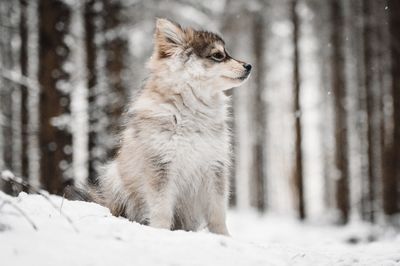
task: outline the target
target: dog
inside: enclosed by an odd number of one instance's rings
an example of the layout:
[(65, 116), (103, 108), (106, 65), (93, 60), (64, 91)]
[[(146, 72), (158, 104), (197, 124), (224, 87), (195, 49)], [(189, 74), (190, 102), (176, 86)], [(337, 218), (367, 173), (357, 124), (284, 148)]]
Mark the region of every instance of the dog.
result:
[(226, 212), (229, 195), (229, 182), (228, 175), (231, 153), (229, 128), (227, 127), (229, 100), (224, 91), (239, 86), (247, 80), (251, 71), (251, 65), (235, 59), (227, 53), (223, 39), (216, 34), (207, 31), (184, 28), (178, 24), (166, 19), (157, 19), (154, 40), (154, 51), (147, 65), (150, 73), (140, 93), (131, 103), (127, 111), (125, 125), (121, 135), (121, 143), (117, 155), (105, 168), (104, 174), (98, 177), (98, 186), (91, 192), (91, 196), (96, 202), (109, 208), (113, 215), (126, 217), (130, 220), (153, 227), (174, 230), (196, 231), (207, 227), (210, 232), (229, 236), (226, 224)]

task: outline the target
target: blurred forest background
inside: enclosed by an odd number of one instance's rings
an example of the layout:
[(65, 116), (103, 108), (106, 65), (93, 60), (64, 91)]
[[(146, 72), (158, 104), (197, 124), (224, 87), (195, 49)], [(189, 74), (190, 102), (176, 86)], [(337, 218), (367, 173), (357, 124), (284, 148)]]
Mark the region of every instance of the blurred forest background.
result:
[[(125, 106), (140, 88), (146, 76), (145, 64), (152, 51), (152, 37), (156, 17), (170, 18), (182, 24), (219, 32), (223, 36), (232, 55), (253, 65), (255, 69), (248, 83), (229, 92), (233, 99), (232, 141), (234, 145), (231, 206), (240, 210), (254, 208), (261, 212), (269, 212), (313, 221), (343, 224), (357, 219), (380, 224), (400, 224), (400, 0), (203, 0), (0, 0), (0, 170), (9, 170), (25, 179), (34, 187), (41, 187), (52, 193), (62, 194), (64, 186), (77, 182), (94, 182), (101, 169), (101, 165), (113, 156), (118, 140), (118, 131)], [(12, 194), (18, 189), (3, 180), (0, 189)]]

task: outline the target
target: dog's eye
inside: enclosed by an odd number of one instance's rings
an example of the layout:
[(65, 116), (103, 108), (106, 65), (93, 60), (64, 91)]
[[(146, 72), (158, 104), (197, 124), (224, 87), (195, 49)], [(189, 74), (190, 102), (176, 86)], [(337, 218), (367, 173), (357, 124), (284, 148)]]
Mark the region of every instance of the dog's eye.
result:
[(212, 59), (219, 62), (223, 60), (225, 57), (225, 55), (224, 54), (220, 52), (217, 52), (211, 55), (211, 57)]

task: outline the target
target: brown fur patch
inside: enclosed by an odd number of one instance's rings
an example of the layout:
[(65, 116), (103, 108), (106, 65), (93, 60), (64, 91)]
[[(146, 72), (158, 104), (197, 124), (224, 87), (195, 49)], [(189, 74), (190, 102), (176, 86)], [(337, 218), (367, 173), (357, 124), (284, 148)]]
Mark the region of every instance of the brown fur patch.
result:
[(153, 171), (154, 175), (151, 177), (151, 181), (150, 183), (153, 188), (157, 191), (162, 191), (165, 187), (168, 182), (168, 176), (169, 166), (171, 162), (167, 161), (164, 161), (162, 157), (160, 156), (153, 156), (148, 159), (153, 167)]
[(122, 217), (126, 217), (125, 212), (125, 207), (121, 204), (116, 203), (111, 206), (110, 205), (110, 210), (111, 214), (117, 217), (122, 216)]
[(193, 48), (194, 53), (198, 56), (204, 58), (210, 56), (212, 51), (216, 48), (215, 45), (217, 44), (221, 44), (219, 45), (224, 46), (224, 42), (220, 36), (214, 33), (213, 33), (206, 31), (194, 31), (193, 35), (191, 37), (188, 41), (190, 47)]
[[(200, 30), (196, 30), (192, 28), (183, 28), (177, 23), (160, 19), (157, 24), (156, 35), (155, 33), (156, 53), (159, 59), (170, 57), (177, 51), (178, 47), (184, 51), (194, 52), (198, 56), (203, 58), (208, 57), (216, 50), (216, 46), (221, 46), (222, 48), (225, 44), (222, 38), (218, 35), (211, 32)], [(174, 35), (173, 39), (168, 35)], [(224, 50), (220, 51), (225, 54)]]

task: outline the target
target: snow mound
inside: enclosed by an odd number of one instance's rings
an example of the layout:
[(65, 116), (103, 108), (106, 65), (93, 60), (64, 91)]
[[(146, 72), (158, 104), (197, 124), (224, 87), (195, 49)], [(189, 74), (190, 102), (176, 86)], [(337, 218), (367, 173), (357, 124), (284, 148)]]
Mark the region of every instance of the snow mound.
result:
[[(50, 196), (51, 203), (41, 195), (28, 195), (22, 192), (17, 198), (9, 197), (0, 191), (0, 252), (1, 264), (9, 266), (16, 265), (176, 265), (321, 265), (400, 265), (400, 237), (393, 236), (369, 243), (364, 241), (362, 237), (371, 233), (371, 227), (358, 225), (341, 228), (305, 225), (289, 220), (271, 216), (259, 217), (253, 213), (230, 212), (228, 222), (233, 237), (229, 238), (205, 232), (195, 232), (171, 231), (151, 228), (111, 215), (108, 209), (93, 203), (65, 200), (57, 196)], [(356, 245), (348, 243), (349, 237), (356, 237), (362, 242)]]

